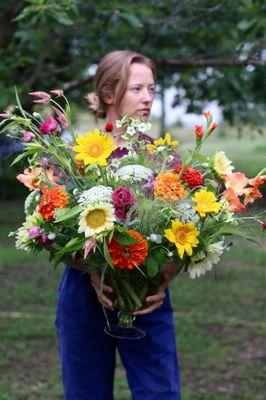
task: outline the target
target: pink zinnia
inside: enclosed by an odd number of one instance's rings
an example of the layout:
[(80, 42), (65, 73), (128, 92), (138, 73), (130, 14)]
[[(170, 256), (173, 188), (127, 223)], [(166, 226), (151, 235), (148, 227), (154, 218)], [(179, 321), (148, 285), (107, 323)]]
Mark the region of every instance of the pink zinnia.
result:
[(43, 134), (47, 134), (49, 135), (53, 133), (58, 133), (60, 132), (60, 128), (58, 123), (57, 122), (53, 117), (49, 117), (48, 119), (43, 122), (40, 126), (40, 130)]
[[(137, 201), (135, 196), (133, 192), (130, 188), (124, 186), (120, 186), (114, 190), (112, 198), (113, 198), (114, 204), (115, 214), (117, 218), (124, 222), (126, 221), (127, 214), (130, 209)], [(132, 214), (131, 219), (133, 219), (136, 215), (136, 211)]]

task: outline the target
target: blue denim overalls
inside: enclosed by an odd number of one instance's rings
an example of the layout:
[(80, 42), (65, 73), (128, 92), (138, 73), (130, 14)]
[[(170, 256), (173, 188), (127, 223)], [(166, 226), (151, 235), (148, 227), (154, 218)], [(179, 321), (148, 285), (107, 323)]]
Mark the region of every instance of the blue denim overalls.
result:
[[(105, 334), (103, 329), (106, 323), (102, 307), (90, 282), (90, 275), (66, 266), (59, 289), (56, 321), (59, 343), (59, 350), (62, 366), (63, 383), (66, 400), (114, 400), (113, 392), (115, 361), (115, 352), (117, 348), (126, 371), (127, 377), (133, 400), (180, 400), (180, 392), (179, 371), (176, 348), (172, 309), (170, 302), (168, 289), (166, 289), (166, 297), (162, 306), (149, 314), (137, 317), (135, 322), (137, 326), (146, 332), (146, 336), (139, 340), (127, 340), (113, 338)], [(108, 318), (112, 324), (117, 322), (117, 312), (107, 310)]]

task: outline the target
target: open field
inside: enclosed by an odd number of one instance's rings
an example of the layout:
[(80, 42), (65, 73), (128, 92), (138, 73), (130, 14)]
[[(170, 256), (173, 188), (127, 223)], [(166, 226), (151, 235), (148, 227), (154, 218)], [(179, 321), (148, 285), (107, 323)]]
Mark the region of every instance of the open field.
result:
[[(266, 355), (265, 337), (266, 331), (265, 308), (265, 265), (265, 249), (250, 244), (236, 241), (235, 245), (230, 253), (226, 253), (221, 264), (203, 279), (193, 281), (186, 276), (180, 276), (171, 284), (172, 300), (175, 312), (176, 336), (181, 367), (183, 400), (263, 400), (265, 395)], [(0, 400), (55, 400), (63, 399), (60, 377), (60, 368), (57, 352), (57, 340), (54, 325), (57, 287), (63, 265), (52, 275), (45, 253), (34, 259), (25, 253), (15, 251), (12, 240), (7, 237), (7, 233), (21, 223), (23, 217), (22, 202), (18, 203), (1, 203), (0, 229), (0, 277), (1, 281), (0, 304)], [(131, 400), (123, 367), (118, 359), (115, 384), (115, 400)]]

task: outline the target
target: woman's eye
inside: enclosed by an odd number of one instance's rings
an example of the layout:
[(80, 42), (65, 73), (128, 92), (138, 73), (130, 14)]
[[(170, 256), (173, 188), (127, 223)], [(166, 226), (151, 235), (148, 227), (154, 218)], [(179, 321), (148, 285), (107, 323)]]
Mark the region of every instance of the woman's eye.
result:
[(138, 87), (136, 87), (131, 89), (134, 91), (139, 91), (141, 89)]

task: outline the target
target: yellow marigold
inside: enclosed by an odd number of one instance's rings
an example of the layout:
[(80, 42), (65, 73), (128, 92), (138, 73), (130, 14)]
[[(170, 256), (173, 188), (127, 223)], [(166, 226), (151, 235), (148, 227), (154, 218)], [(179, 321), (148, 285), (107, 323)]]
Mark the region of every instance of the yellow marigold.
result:
[(170, 172), (165, 172), (167, 173), (162, 173), (157, 176), (155, 183), (154, 192), (154, 196), (159, 199), (165, 202), (170, 202), (175, 201), (175, 200), (184, 198), (187, 196), (187, 192), (184, 187), (179, 181), (177, 175)]
[(85, 136), (80, 135), (75, 139), (79, 145), (73, 146), (73, 150), (79, 154), (75, 155), (76, 160), (83, 160), (85, 165), (96, 163), (100, 166), (106, 166), (107, 162), (106, 160), (110, 155), (117, 147), (113, 143), (113, 138), (108, 136), (107, 134), (102, 134), (97, 128), (92, 132), (87, 132)]
[(191, 222), (191, 223), (184, 224), (176, 220), (171, 220), (172, 225), (171, 229), (164, 229), (165, 236), (170, 242), (174, 243), (177, 249), (180, 258), (183, 259), (185, 251), (190, 257), (193, 251), (193, 247), (197, 247), (199, 241), (196, 237), (199, 235), (199, 231), (195, 227), (195, 223)]
[(160, 138), (157, 140), (155, 140), (153, 144), (147, 144), (146, 146), (150, 154), (154, 154), (158, 148), (159, 149), (160, 147), (165, 148), (169, 148), (177, 146), (179, 143), (179, 141), (177, 140), (172, 141), (170, 133), (167, 132), (164, 138)]
[(194, 196), (191, 198), (196, 204), (196, 205), (192, 207), (192, 208), (198, 212), (201, 217), (205, 217), (207, 213), (213, 212), (216, 213), (220, 210), (221, 206), (221, 204), (217, 202), (216, 203), (216, 198), (214, 193), (205, 189), (196, 192)]

